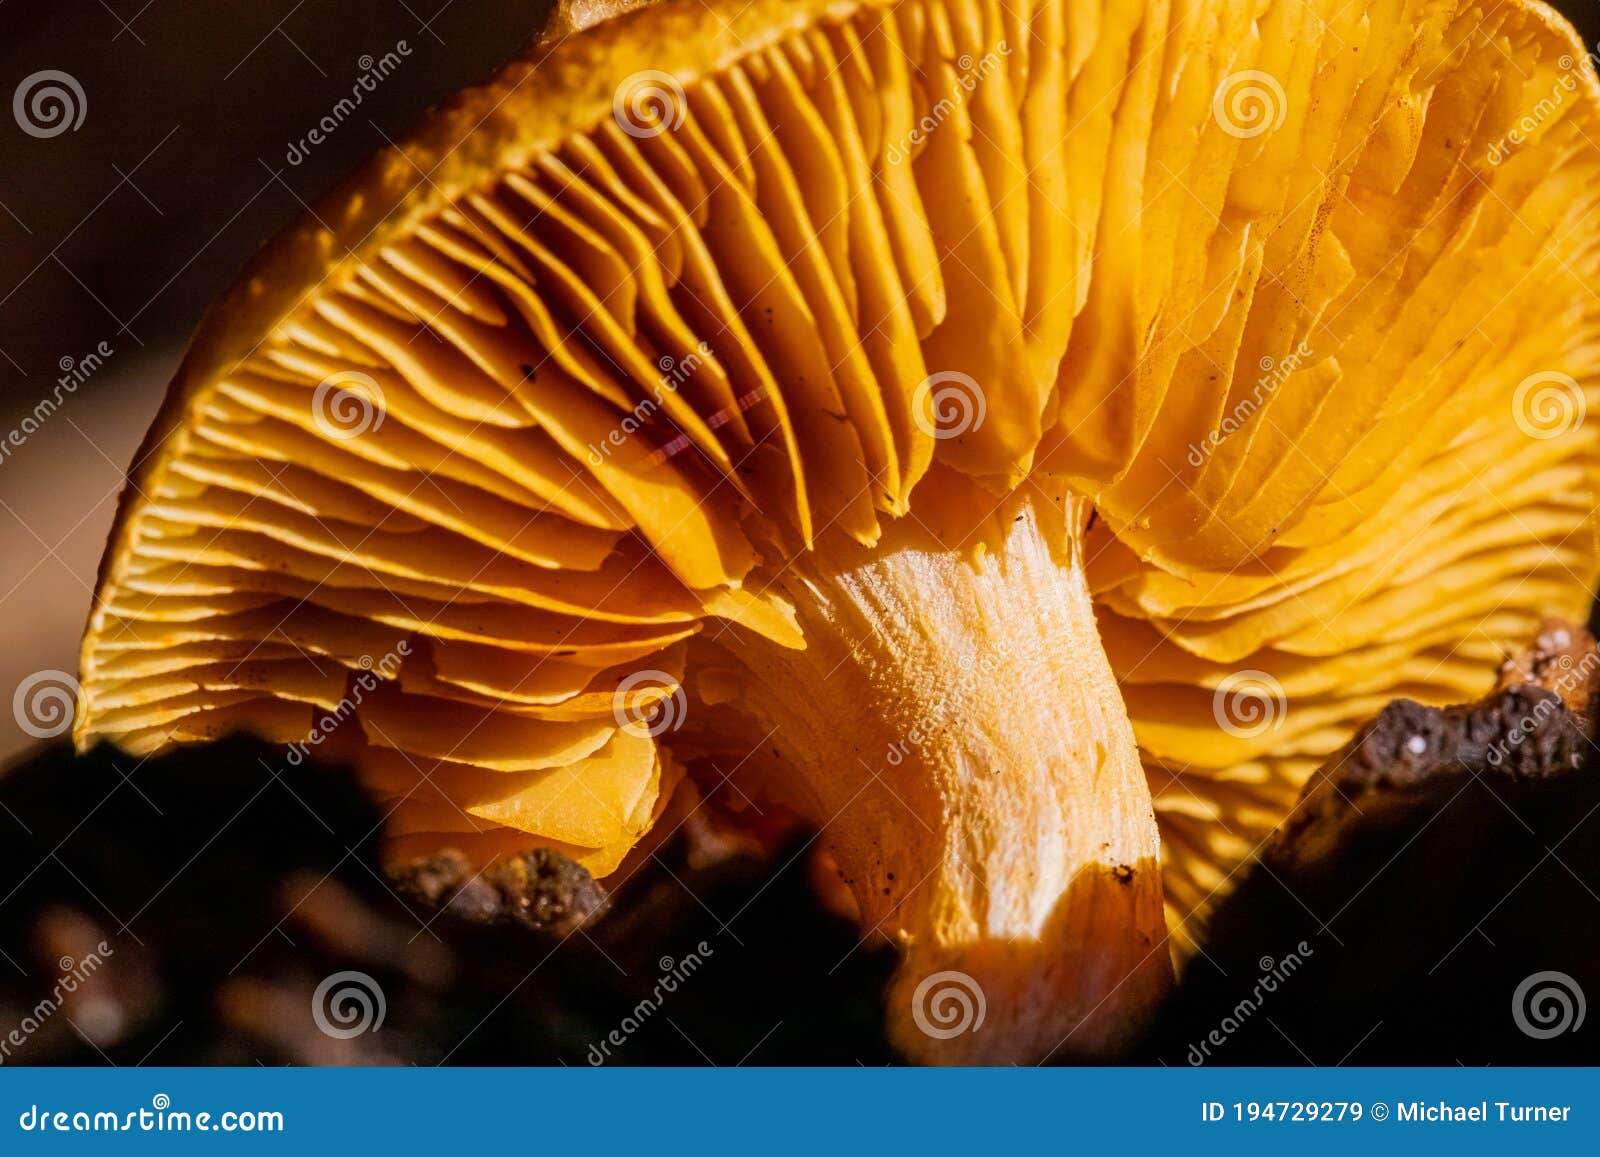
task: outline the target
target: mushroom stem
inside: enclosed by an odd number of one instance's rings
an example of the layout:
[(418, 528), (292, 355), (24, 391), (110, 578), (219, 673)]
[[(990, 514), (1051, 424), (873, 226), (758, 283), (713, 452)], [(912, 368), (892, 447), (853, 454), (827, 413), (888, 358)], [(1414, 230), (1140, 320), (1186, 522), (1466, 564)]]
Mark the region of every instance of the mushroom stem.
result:
[(901, 1050), (916, 1061), (945, 1063), (997, 1063), (1101, 1057), (1129, 1043), (1169, 982), (1156, 825), (1132, 729), (1098, 635), (1081, 557), (1083, 503), (1022, 498), (1007, 504), (987, 549), (965, 557), (906, 518), (874, 552), (848, 546), (800, 562), (779, 580), (799, 609), (808, 649), (793, 652), (758, 644), (740, 647), (736, 658), (753, 681), (738, 696), (755, 717), (767, 789), (818, 825), (868, 928), (896, 936), (905, 953), (890, 994), (891, 1033)]

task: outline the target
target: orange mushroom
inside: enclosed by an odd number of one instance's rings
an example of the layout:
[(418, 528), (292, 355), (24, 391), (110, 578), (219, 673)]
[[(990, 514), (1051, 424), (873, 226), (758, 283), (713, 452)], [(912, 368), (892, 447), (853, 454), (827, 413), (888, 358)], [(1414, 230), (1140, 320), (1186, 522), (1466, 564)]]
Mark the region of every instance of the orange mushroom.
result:
[(618, 869), (688, 772), (805, 817), (839, 865), (864, 923), (903, 945), (891, 1029), (914, 1058), (971, 1062), (1106, 1056), (1136, 1034), (1207, 909), (1326, 756), (1392, 696), (1451, 703), (1486, 692), (1494, 664), (1548, 613), (1581, 618), (1596, 580), (1594, 425), (1581, 419), (1600, 381), (1600, 86), (1571, 29), (1536, 2), (1038, 0), (670, 0), (552, 41), (430, 116), (269, 245), (203, 324), (131, 478), (85, 640), (77, 736), (144, 752), (242, 729), (346, 757), (385, 805), (396, 858), (456, 848), (478, 864), (535, 847), (555, 849), (601, 876)]

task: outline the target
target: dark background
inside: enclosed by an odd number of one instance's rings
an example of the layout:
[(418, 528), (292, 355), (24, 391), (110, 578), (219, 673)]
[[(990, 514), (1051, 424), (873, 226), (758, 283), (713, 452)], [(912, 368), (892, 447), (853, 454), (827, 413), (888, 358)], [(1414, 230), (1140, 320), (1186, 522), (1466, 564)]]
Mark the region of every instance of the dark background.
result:
[[(0, 6), (0, 87), (7, 102), (0, 129), (0, 295), (8, 295), (0, 309), (9, 411), (28, 393), (12, 385), (50, 382), (59, 356), (79, 354), (104, 338), (130, 354), (181, 339), (255, 246), (363, 157), (452, 90), (491, 76), (537, 26), (549, 0), (66, 0), (8, 0)], [(43, 140), (25, 136), (9, 113), (16, 84), (40, 69), (62, 70), (79, 79), (88, 111), (80, 129)], [(381, 57), (403, 39), (411, 54), (305, 162), (291, 166), (285, 154), (357, 82), (363, 56)]]

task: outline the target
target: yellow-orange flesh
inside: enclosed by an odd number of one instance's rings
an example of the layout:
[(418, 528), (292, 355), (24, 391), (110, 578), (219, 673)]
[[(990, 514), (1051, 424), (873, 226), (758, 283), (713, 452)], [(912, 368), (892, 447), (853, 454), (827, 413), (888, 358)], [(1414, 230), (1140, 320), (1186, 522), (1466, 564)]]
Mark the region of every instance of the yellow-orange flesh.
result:
[[(1133, 1035), (1165, 979), (1166, 934), (1183, 953), (1231, 878), (1327, 754), (1388, 699), (1468, 700), (1547, 613), (1582, 618), (1596, 577), (1594, 401), (1600, 381), (1600, 86), (1572, 32), (1542, 4), (1406, 0), (1271, 2), (672, 0), (564, 38), (432, 116), (268, 248), (202, 327), (133, 475), (85, 639), (78, 736), (145, 753), (243, 728), (352, 761), (386, 809), (396, 857), (454, 846), (477, 858), (551, 846), (605, 876), (649, 830), (687, 769), (799, 810), (838, 860), (866, 924), (906, 945), (893, 1002), (897, 1040), (920, 1059), (990, 1061), (1102, 1055)], [(961, 972), (987, 996), (985, 1028), (947, 1037), (912, 1010), (924, 980)]]

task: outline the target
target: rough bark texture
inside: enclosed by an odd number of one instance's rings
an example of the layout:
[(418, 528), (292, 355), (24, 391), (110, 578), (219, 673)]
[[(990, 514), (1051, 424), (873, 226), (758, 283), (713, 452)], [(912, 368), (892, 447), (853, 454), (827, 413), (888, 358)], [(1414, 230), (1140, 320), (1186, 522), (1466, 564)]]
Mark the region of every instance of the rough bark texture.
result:
[(1537, 973), (1559, 972), (1586, 994), (1600, 993), (1600, 900), (1600, 776), (1587, 726), (1599, 660), (1588, 632), (1550, 622), (1527, 653), (1507, 660), (1499, 687), (1476, 704), (1438, 709), (1403, 700), (1391, 703), (1320, 770), (1234, 895), (1219, 909), (1204, 954), (1192, 964), (1144, 1054), (1171, 1064), (1593, 1063), (1600, 1056), (1600, 1034), (1588, 1023), (1545, 1038), (1522, 1029), (1512, 1004), (1522, 984)]
[(393, 872), (398, 890), (408, 898), (445, 910), (457, 918), (480, 924), (510, 923), (555, 935), (568, 935), (604, 908), (607, 894), (585, 869), (553, 850), (539, 848), (476, 873), (461, 852), (451, 849), (406, 865)]
[(1420, 809), (1444, 804), (1477, 777), (1491, 777), (1491, 790), (1515, 790), (1574, 773), (1581, 767), (1588, 745), (1581, 720), (1564, 706), (1559, 695), (1527, 682), (1499, 689), (1478, 703), (1436, 710), (1405, 699), (1392, 702), (1313, 778), (1294, 811), (1278, 829), (1261, 857), (1267, 868), (1325, 876), (1337, 870), (1340, 851), (1376, 826), (1403, 825)]

